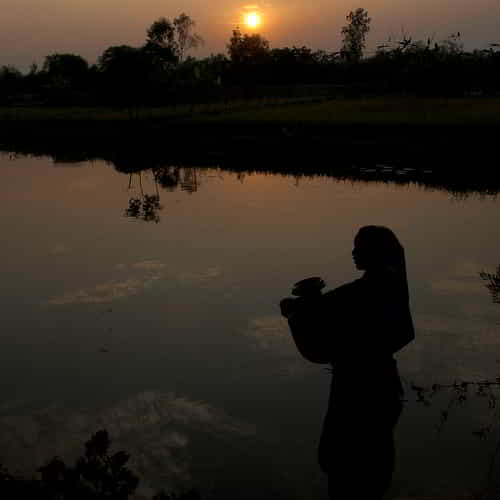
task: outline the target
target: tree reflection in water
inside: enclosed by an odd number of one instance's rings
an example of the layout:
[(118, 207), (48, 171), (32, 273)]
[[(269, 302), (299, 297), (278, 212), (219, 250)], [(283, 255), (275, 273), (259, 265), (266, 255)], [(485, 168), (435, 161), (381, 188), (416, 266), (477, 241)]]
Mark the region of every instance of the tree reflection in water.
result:
[(164, 189), (168, 191), (175, 191), (180, 183), (180, 167), (176, 166), (166, 166), (152, 169), (154, 176), (156, 182)]
[[(0, 463), (0, 493), (3, 498), (36, 498), (42, 500), (62, 500), (66, 499), (83, 500), (126, 500), (133, 498), (139, 484), (139, 478), (128, 466), (129, 454), (122, 450), (112, 453), (110, 449), (111, 442), (108, 432), (104, 430), (98, 430), (85, 444), (85, 453), (75, 461), (74, 465), (69, 465), (57, 456), (44, 465), (37, 469), (38, 480), (29, 480), (22, 476), (10, 474)], [(197, 490), (192, 489), (180, 493), (168, 492), (161, 490), (152, 496), (150, 500), (202, 500)], [(145, 498), (142, 494), (139, 498)]]
[[(196, 168), (183, 168), (176, 166), (163, 166), (129, 172), (129, 176), (128, 191), (134, 190), (134, 178), (138, 178), (138, 193), (129, 198), (128, 205), (125, 211), (125, 216), (141, 220), (147, 222), (152, 222), (159, 223), (160, 217), (158, 213), (163, 207), (160, 202), (160, 188), (173, 192), (180, 186), (181, 190), (191, 194), (197, 192), (199, 185), (199, 176)], [(154, 194), (148, 194), (144, 191), (142, 175), (144, 171), (151, 173), (154, 185)]]
[(493, 274), (485, 272), (481, 272), (480, 275), (481, 279), (487, 282), (487, 287), (491, 294), (494, 303), (500, 304), (500, 264), (497, 268), (496, 273)]
[(133, 175), (137, 176), (139, 180), (139, 196), (134, 196), (130, 198), (125, 214), (128, 217), (139, 219), (148, 222), (152, 221), (158, 223), (160, 219), (158, 212), (163, 208), (160, 203), (160, 198), (157, 181), (155, 176), (153, 176), (155, 188), (155, 194), (148, 194), (144, 192), (142, 180), (142, 171), (135, 174), (129, 173), (129, 183), (128, 187), (129, 191), (133, 188)]
[[(500, 172), (488, 164), (475, 161), (472, 166), (468, 158), (459, 159), (454, 158), (447, 161), (405, 153), (398, 158), (390, 151), (385, 152), (395, 159), (388, 161), (378, 157), (380, 152), (374, 157), (349, 153), (348, 157), (340, 156), (332, 163), (330, 156), (314, 156), (290, 153), (284, 156), (280, 150), (279, 154), (259, 155), (266, 160), (255, 161), (254, 155), (234, 155), (230, 152), (216, 151), (200, 154), (195, 150), (183, 152), (182, 156), (166, 153), (163, 143), (143, 144), (131, 141), (114, 149), (109, 145), (95, 145), (89, 149), (80, 150), (74, 146), (62, 148), (60, 144), (31, 145), (27, 147), (18, 145), (0, 149), (13, 159), (23, 155), (32, 156), (50, 156), (55, 163), (82, 163), (88, 161), (103, 160), (117, 171), (127, 174), (150, 170), (154, 172), (161, 187), (174, 191), (180, 182), (188, 192), (195, 192), (200, 184), (195, 175), (204, 170), (214, 170), (231, 172), (237, 175), (238, 180), (243, 181), (245, 176), (256, 173), (289, 176), (294, 178), (297, 184), (303, 178), (326, 177), (341, 181), (392, 184), (398, 186), (418, 186), (426, 190), (449, 192), (453, 198), (460, 200), (473, 196), (497, 196), (500, 191)], [(180, 179), (182, 169), (187, 175), (186, 181)]]

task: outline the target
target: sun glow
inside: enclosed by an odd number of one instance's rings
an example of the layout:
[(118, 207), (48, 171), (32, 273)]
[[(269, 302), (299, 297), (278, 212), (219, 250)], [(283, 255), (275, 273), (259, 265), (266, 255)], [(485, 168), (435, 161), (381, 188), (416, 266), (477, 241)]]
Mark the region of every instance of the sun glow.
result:
[(248, 27), (253, 28), (257, 28), (261, 23), (261, 17), (259, 13), (255, 12), (250, 12), (245, 15), (245, 23)]

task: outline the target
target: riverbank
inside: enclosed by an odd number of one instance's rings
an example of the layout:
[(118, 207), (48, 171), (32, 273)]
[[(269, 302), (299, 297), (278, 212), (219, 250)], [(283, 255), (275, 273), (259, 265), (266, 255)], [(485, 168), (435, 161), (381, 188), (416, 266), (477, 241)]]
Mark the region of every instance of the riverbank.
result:
[(243, 101), (232, 101), (203, 104), (151, 108), (135, 107), (46, 107), (24, 106), (0, 107), (0, 123), (5, 124), (15, 122), (90, 122), (157, 121), (168, 123), (233, 123), (238, 122), (288, 124), (295, 123), (333, 125), (351, 124), (366, 125), (370, 124), (441, 125), (500, 125), (500, 98), (451, 98), (379, 97), (359, 99), (338, 99), (323, 97), (312, 98), (266, 98)]
[(496, 156), (496, 143), (500, 126), (500, 99), (463, 98), (459, 99), (369, 98), (352, 100), (310, 99), (279, 99), (164, 108), (133, 108), (127, 109), (91, 108), (0, 108), (0, 141), (5, 147), (37, 147), (99, 150), (129, 147), (150, 151), (168, 149), (172, 156), (199, 156), (240, 157), (245, 161), (255, 161), (263, 156), (278, 160), (321, 160), (327, 158), (359, 159), (369, 158), (406, 160), (471, 161), (478, 159), (484, 160)]

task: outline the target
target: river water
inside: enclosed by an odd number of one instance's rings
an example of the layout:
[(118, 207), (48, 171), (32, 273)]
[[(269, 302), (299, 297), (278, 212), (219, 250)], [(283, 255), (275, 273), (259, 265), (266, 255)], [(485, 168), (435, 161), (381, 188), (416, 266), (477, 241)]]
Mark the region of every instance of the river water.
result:
[[(316, 463), (316, 448), (327, 400), (330, 375), (323, 365), (308, 364), (296, 351), (277, 305), (298, 279), (318, 275), (332, 288), (360, 276), (351, 260), (352, 240), (358, 228), (369, 223), (391, 227), (405, 246), (416, 341), (397, 356), (408, 400), (397, 428), (397, 465), (390, 497), (458, 498), (484, 489), (492, 454), (500, 438), (494, 406), (495, 386), (486, 388), (487, 397), (477, 396), (478, 385), (470, 384), (465, 401), (458, 402), (453, 388), (438, 388), (429, 405), (419, 402), (414, 386), (495, 380), (500, 374), (500, 305), (494, 303), (480, 272), (495, 273), (500, 261), (500, 202), (495, 194), (475, 192), (459, 194), (413, 182), (402, 183), (339, 179), (329, 176), (304, 177), (169, 166), (156, 171), (121, 173), (104, 161), (69, 163), (4, 153), (0, 157), (0, 189), (2, 341), (0, 353), (0, 460), (12, 471), (29, 475), (56, 454), (70, 461), (82, 452), (83, 444), (95, 430), (108, 429), (116, 449), (125, 448), (131, 455), (130, 465), (141, 478), (140, 494), (148, 495), (160, 487), (185, 488), (193, 485), (219, 498), (239, 497), (326, 498), (326, 483)], [(492, 431), (483, 440), (473, 433), (486, 427)], [(368, 379), (359, 394), (373, 390)], [(375, 408), (366, 408), (366, 425)]]

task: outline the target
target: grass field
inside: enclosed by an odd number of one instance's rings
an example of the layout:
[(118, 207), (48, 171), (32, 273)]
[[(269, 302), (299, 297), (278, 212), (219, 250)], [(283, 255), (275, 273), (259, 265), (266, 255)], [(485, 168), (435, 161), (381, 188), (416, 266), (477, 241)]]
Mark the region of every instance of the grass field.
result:
[(368, 124), (448, 125), (500, 125), (500, 99), (404, 99), (374, 98), (361, 100), (341, 100), (307, 103), (286, 106), (264, 107), (248, 110), (230, 111), (222, 115), (201, 115), (198, 119), (213, 121), (220, 121), (241, 122), (250, 121), (268, 123), (301, 123), (305, 125), (315, 123), (327, 125), (350, 124)]
[(356, 124), (375, 125), (379, 124), (394, 125), (400, 124), (415, 125), (482, 125), (489, 126), (500, 125), (500, 99), (464, 98), (454, 99), (390, 98), (375, 98), (350, 100), (304, 99), (265, 99), (200, 105), (151, 108), (70, 108), (20, 107), (0, 108), (0, 122), (63, 121), (122, 121), (135, 120), (192, 123), (232, 123), (299, 124), (310, 125), (314, 124), (327, 125)]
[(255, 111), (260, 109), (275, 108), (286, 106), (292, 107), (310, 104), (324, 100), (316, 98), (304, 98), (286, 99), (270, 98), (268, 99), (260, 99), (240, 101), (233, 101), (205, 104), (183, 105), (164, 107), (43, 107), (26, 106), (20, 107), (0, 107), (0, 120), (16, 120), (37, 121), (41, 120), (88, 121), (109, 121), (139, 119), (167, 120), (166, 121), (215, 115), (219, 116), (233, 113)]

